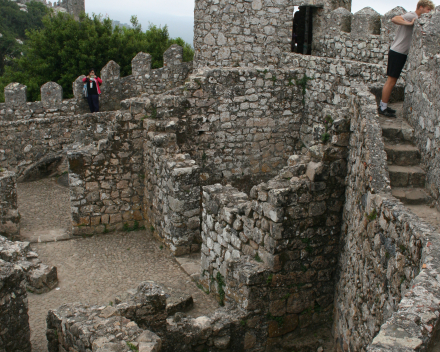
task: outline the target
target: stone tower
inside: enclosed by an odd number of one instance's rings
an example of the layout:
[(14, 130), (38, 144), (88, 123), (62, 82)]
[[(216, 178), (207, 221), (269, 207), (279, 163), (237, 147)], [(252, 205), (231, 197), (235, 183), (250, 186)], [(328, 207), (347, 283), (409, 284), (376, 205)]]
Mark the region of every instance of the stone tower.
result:
[(60, 6), (64, 8), (77, 19), (78, 19), (80, 14), (85, 11), (85, 0), (62, 0), (60, 4)]

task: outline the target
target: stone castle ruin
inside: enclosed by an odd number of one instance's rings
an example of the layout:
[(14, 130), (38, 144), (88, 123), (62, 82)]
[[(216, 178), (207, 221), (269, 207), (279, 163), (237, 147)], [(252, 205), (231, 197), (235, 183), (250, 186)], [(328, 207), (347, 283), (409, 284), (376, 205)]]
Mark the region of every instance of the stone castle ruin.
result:
[(26, 4), (32, 1), (37, 1), (45, 4), (48, 8), (52, 9), (57, 12), (64, 12), (68, 13), (72, 15), (78, 19), (81, 13), (85, 12), (85, 0), (60, 0), (51, 2), (46, 0), (15, 0), (20, 7), (22, 11), (27, 11)]
[[(5, 104), (0, 104), (1, 234), (11, 239), (19, 238), (20, 219), (16, 200), (16, 183), (45, 176), (61, 168), (68, 170), (73, 235), (105, 234), (127, 226), (144, 225), (177, 256), (201, 253), (200, 284), (224, 305), (211, 316), (186, 319), (168, 312), (163, 289), (148, 281), (126, 296), (115, 300), (116, 306), (99, 307), (69, 303), (48, 313), (48, 351), (87, 350), (130, 350), (128, 342), (140, 351), (316, 351), (322, 338), (331, 330), (335, 351), (437, 351), (440, 306), (439, 273), (440, 231), (408, 209), (414, 203), (440, 208), (439, 117), (440, 7), (416, 21), (407, 68), (392, 98), (403, 102), (404, 121), (398, 127), (378, 118), (376, 98), (386, 78), (386, 56), (393, 37), (392, 17), (405, 11), (397, 7), (382, 17), (368, 7), (352, 15), (350, 2), (266, 0), (239, 1), (197, 0), (195, 4), (194, 63), (182, 63), (182, 48), (174, 44), (164, 54), (164, 68), (152, 70), (150, 54), (140, 53), (132, 60), (132, 76), (120, 77), (119, 66), (111, 60), (102, 70), (102, 113), (88, 114), (81, 93), (81, 76), (73, 83), (75, 98), (63, 101), (62, 88), (52, 81), (41, 87), (42, 102), (26, 102), (26, 87), (16, 82), (5, 88)], [(25, 271), (2, 254), (1, 277), (2, 316), (18, 315), (16, 326), (27, 332)], [(30, 344), (18, 343), (27, 337), (9, 333), (0, 343), (4, 351), (30, 351)], [(298, 46), (292, 45), (294, 32)]]

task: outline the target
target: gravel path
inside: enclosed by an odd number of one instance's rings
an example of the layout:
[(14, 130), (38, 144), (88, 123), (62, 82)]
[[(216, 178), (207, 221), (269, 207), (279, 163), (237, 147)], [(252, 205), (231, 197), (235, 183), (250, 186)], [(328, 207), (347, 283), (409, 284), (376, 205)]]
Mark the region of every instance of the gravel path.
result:
[[(180, 266), (173, 256), (155, 240), (149, 230), (130, 232), (111, 233), (87, 238), (76, 238), (65, 241), (53, 242), (64, 237), (60, 236), (71, 233), (69, 189), (58, 184), (55, 179), (44, 179), (39, 181), (18, 184), (18, 200), (21, 217), (21, 235), (24, 240), (32, 242), (32, 247), (38, 254), (43, 263), (54, 265), (58, 268), (59, 287), (50, 292), (40, 295), (28, 293), (32, 348), (33, 352), (47, 352), (47, 346), (45, 333), (47, 312), (69, 302), (79, 302), (93, 304), (109, 304), (119, 294), (135, 287), (142, 281), (151, 280), (163, 286), (167, 293), (182, 292), (191, 294), (194, 300), (194, 308), (187, 314), (196, 317), (212, 313), (219, 307), (214, 298), (207, 295), (197, 287), (190, 277)], [(193, 259), (193, 266), (197, 263)]]

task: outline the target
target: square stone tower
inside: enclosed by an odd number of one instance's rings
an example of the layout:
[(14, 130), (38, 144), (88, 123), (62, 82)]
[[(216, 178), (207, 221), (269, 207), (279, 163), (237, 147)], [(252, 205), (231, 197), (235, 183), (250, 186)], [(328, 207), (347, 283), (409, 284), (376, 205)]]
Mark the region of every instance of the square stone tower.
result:
[(60, 6), (64, 8), (77, 19), (78, 19), (80, 14), (85, 11), (85, 0), (62, 0), (60, 4)]

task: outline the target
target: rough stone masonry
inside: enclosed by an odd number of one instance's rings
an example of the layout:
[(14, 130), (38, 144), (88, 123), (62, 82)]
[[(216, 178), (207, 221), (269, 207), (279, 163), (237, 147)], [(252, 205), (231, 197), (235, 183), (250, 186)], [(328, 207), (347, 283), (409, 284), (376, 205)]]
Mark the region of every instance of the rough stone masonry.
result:
[[(42, 88), (42, 102), (26, 103), (24, 86), (14, 83), (7, 87), (7, 102), (0, 107), (0, 164), (21, 177), (58, 155), (68, 160), (74, 234), (106, 233), (115, 229), (149, 226), (158, 238), (177, 255), (201, 251), (200, 284), (224, 306), (212, 316), (193, 319), (168, 315), (161, 289), (149, 283), (112, 308), (69, 304), (49, 313), (48, 337), (53, 351), (78, 347), (87, 334), (87, 347), (98, 350), (108, 342), (125, 351), (128, 344), (154, 343), (149, 350), (160, 349), (155, 334), (159, 337), (164, 351), (242, 350), (257, 351), (316, 351), (332, 326), (336, 351), (428, 351), (439, 330), (440, 303), (437, 274), (440, 269), (438, 233), (391, 195), (384, 145), (378, 120), (374, 95), (385, 81), (385, 53), (392, 35), (388, 19), (404, 10), (396, 9), (382, 18), (368, 7), (351, 16), (349, 2), (332, 3), (239, 1), (233, 4), (223, 1), (196, 0), (194, 73), (181, 59), (181, 48), (173, 45), (164, 55), (165, 68), (152, 72), (148, 55), (140, 52), (133, 62), (133, 75), (127, 80), (120, 78), (118, 65), (111, 61), (102, 72), (107, 82), (106, 113), (82, 114), (76, 81), (76, 100), (59, 102), (60, 88), (51, 83)], [(415, 44), (419, 50), (408, 61), (419, 69), (400, 79), (400, 87), (407, 83), (405, 106), (428, 170), (428, 184), (434, 199), (438, 199), (436, 171), (438, 138), (435, 104), (438, 47), (438, 22), (440, 9), (416, 22)], [(293, 6), (316, 5), (312, 12), (315, 31), (314, 57), (289, 52), (291, 12)], [(5, 288), (25, 300), (18, 275)], [(14, 209), (14, 200), (6, 197), (14, 193), (14, 176), (8, 177), (9, 190), (4, 197), (9, 208)], [(23, 315), (18, 322), (26, 333), (25, 307), (17, 300)], [(140, 341), (143, 330), (150, 330), (149, 341)], [(96, 322), (101, 327), (90, 336), (87, 331)]]

